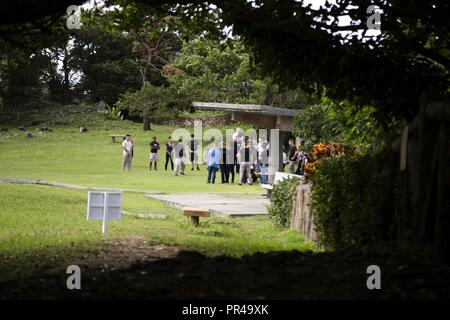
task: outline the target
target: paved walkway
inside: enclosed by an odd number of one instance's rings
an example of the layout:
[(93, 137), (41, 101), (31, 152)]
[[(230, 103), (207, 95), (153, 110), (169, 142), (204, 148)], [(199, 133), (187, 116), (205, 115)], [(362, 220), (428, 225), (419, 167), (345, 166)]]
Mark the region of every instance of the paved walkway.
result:
[(147, 197), (159, 200), (164, 202), (170, 206), (181, 210), (184, 207), (196, 207), (209, 209), (211, 214), (216, 215), (235, 217), (238, 216), (265, 215), (267, 214), (267, 206), (269, 203), (268, 199), (262, 195), (255, 196), (251, 195), (242, 196), (225, 194), (221, 195), (215, 194), (182, 194), (162, 195), (150, 194), (145, 196)]

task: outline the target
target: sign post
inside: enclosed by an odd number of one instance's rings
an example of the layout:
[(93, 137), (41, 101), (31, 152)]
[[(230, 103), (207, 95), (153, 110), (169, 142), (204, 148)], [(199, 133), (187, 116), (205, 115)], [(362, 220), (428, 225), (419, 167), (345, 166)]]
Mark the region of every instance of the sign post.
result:
[(105, 234), (107, 230), (109, 220), (118, 220), (121, 218), (122, 192), (89, 192), (88, 197), (87, 220), (102, 220), (102, 233)]

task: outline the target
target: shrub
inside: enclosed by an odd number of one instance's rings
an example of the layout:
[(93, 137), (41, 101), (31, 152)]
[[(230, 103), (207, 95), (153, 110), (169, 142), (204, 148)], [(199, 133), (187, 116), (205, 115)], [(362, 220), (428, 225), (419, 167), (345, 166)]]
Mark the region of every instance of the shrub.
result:
[(389, 231), (393, 228), (394, 208), (394, 198), (395, 172), (391, 154), (385, 150), (372, 154), (368, 154), (362, 157), (346, 156), (324, 159), (317, 165), (317, 169), (312, 178), (313, 183), (312, 198), (316, 224), (316, 229), (324, 245), (330, 248), (346, 248), (354, 246), (371, 246), (389, 240)]
[(298, 112), (294, 118), (295, 134), (305, 139), (305, 143), (304, 147), (306, 151), (309, 151), (314, 144), (322, 142), (339, 141), (342, 134), (339, 121), (337, 121), (333, 105), (329, 104), (317, 104), (308, 106)]
[(151, 119), (152, 123), (159, 123), (163, 120), (173, 119), (177, 117), (179, 111), (184, 109), (192, 103), (184, 97), (179, 95), (169, 88), (155, 86), (150, 84), (145, 84), (139, 91), (127, 93), (121, 96), (120, 100), (116, 104), (116, 106), (120, 111), (128, 113), (132, 117), (140, 117), (144, 119)]
[(123, 120), (123, 118), (122, 111), (117, 107), (110, 107), (112, 108), (108, 108), (108, 109), (101, 112), (107, 121), (108, 120)]
[(376, 113), (374, 108), (369, 106), (357, 106), (344, 101), (338, 103), (324, 100), (322, 103), (308, 106), (299, 111), (294, 118), (294, 134), (305, 139), (304, 151), (309, 151), (314, 144), (335, 142), (353, 145), (357, 145), (359, 150), (374, 150), (382, 147), (385, 140), (389, 140), (391, 135), (395, 136), (401, 133), (405, 125), (404, 121), (392, 119), (384, 127), (377, 120), (375, 115)]
[(293, 203), (293, 198), (296, 186), (300, 183), (300, 179), (296, 178), (289, 178), (291, 179), (286, 179), (276, 184), (273, 189), (268, 210), (269, 215), (275, 226), (282, 228), (288, 228), (290, 224), (290, 219)]

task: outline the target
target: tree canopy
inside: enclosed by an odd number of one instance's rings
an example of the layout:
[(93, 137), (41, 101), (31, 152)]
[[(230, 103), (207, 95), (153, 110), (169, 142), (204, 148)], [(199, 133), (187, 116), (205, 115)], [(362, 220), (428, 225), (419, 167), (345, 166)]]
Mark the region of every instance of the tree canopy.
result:
[[(339, 100), (347, 99), (356, 105), (372, 105), (377, 109), (376, 116), (384, 121), (394, 116), (409, 119), (416, 113), (421, 93), (447, 94), (449, 90), (449, 26), (447, 22), (450, 4), (445, 0), (395, 0), (385, 1), (345, 0), (327, 1), (319, 8), (308, 5), (304, 1), (286, 0), (257, 0), (253, 1), (239, 0), (222, 1), (152, 0), (137, 0), (129, 2), (158, 9), (187, 21), (209, 17), (219, 30), (225, 26), (232, 26), (233, 35), (238, 36), (254, 53), (255, 61), (262, 73), (273, 78), (275, 82), (295, 88), (299, 87), (308, 92), (315, 92)], [(23, 0), (1, 2), (0, 37), (5, 41), (18, 42), (10, 35), (24, 30), (23, 24), (36, 29), (44, 30), (54, 17), (62, 15), (69, 4), (80, 4), (85, 1), (58, 1), (58, 6), (49, 0), (33, 4)], [(381, 11), (381, 32), (377, 35), (370, 35), (365, 25), (368, 15), (366, 11), (370, 3), (379, 6)], [(349, 16), (353, 22), (345, 26), (339, 22), (341, 16)], [(118, 3), (124, 5), (124, 1), (107, 1), (108, 5)], [(26, 4), (30, 9), (25, 14), (22, 9)], [(204, 23), (190, 25), (205, 27)], [(211, 16), (212, 5), (216, 9)]]

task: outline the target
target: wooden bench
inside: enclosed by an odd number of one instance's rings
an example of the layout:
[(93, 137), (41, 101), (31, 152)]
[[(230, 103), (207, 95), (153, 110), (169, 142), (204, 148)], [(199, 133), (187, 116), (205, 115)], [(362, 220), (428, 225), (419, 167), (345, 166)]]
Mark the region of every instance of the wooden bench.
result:
[(303, 176), (289, 173), (281, 172), (276, 172), (275, 174), (273, 186), (272, 184), (261, 184), (261, 187), (266, 189), (267, 191), (267, 196), (270, 197), (274, 186), (275, 185), (284, 180), (287, 179), (295, 177), (303, 180), (304, 178)]
[(193, 226), (197, 227), (199, 224), (199, 217), (208, 217), (210, 216), (209, 211), (208, 209), (199, 208), (191, 207), (184, 207), (183, 210), (183, 215), (188, 217), (193, 225)]
[(116, 142), (116, 138), (122, 138), (122, 141), (126, 136), (127, 135), (119, 134), (111, 134), (113, 135), (109, 135), (112, 139), (112, 143), (115, 143)]

